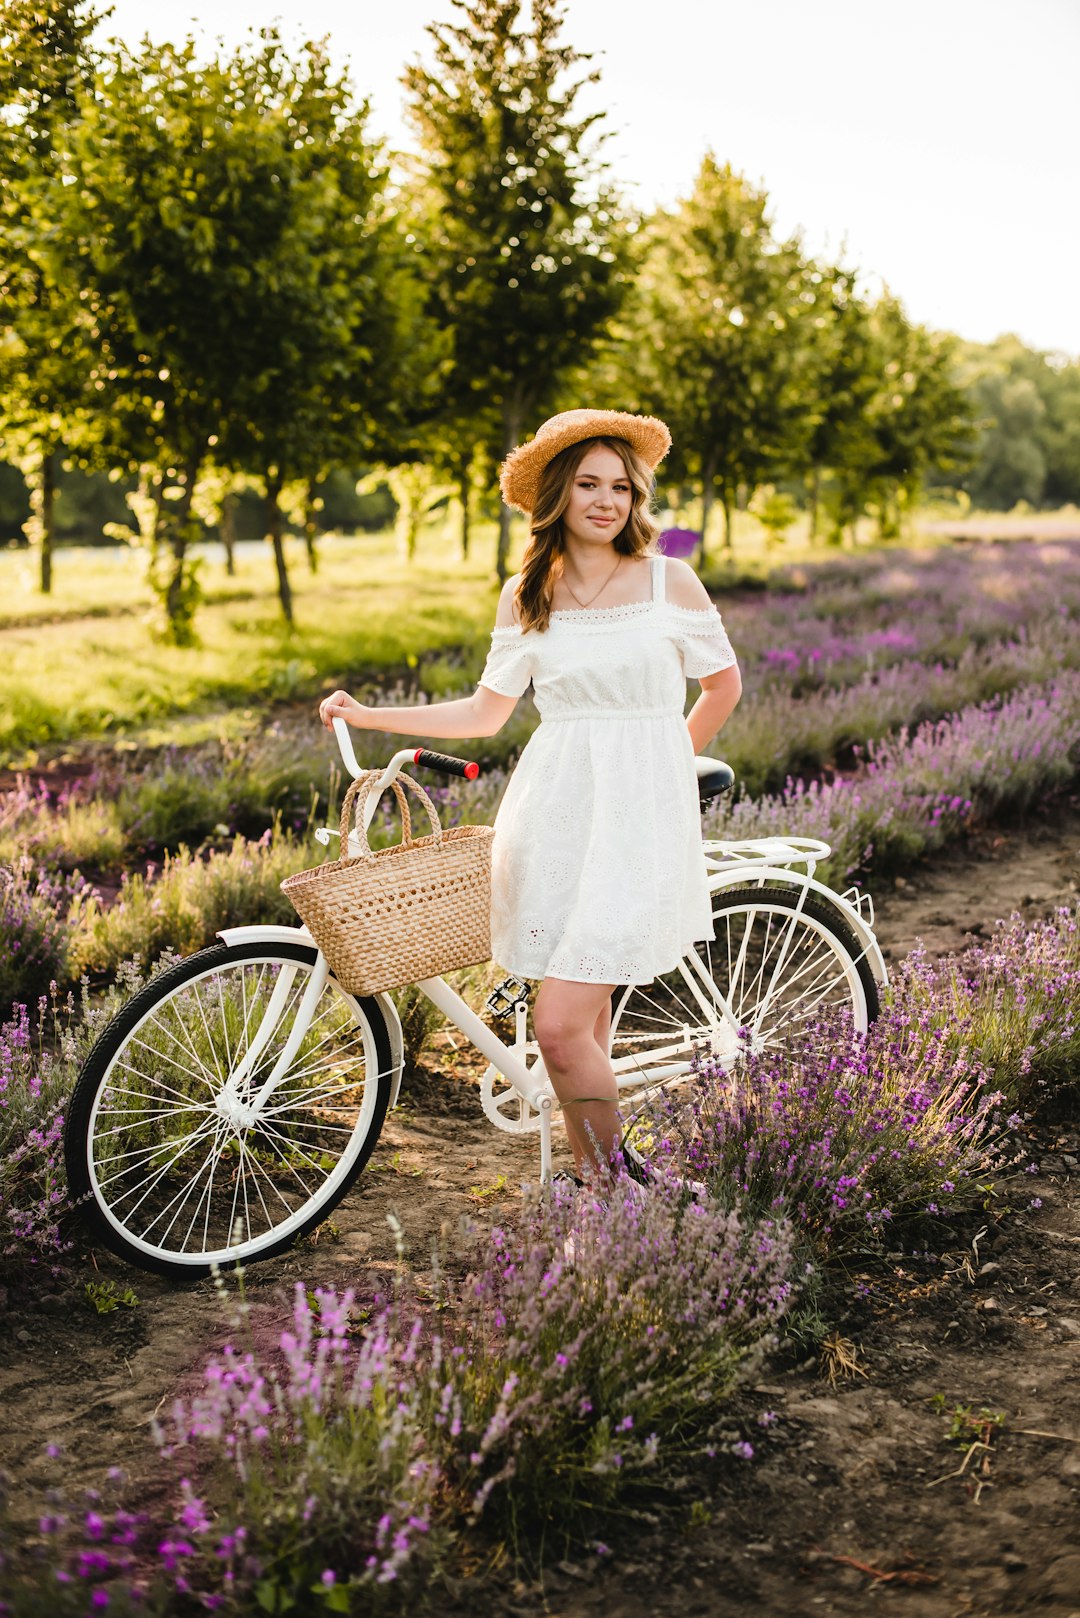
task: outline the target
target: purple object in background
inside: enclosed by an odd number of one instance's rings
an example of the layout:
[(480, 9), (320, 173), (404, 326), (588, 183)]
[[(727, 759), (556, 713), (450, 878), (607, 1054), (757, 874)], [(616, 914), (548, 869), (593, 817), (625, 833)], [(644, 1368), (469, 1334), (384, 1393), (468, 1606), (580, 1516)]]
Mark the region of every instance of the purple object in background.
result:
[(701, 533), (695, 530), (680, 528), (670, 528), (660, 534), (658, 540), (658, 548), (661, 554), (686, 559), (701, 542)]

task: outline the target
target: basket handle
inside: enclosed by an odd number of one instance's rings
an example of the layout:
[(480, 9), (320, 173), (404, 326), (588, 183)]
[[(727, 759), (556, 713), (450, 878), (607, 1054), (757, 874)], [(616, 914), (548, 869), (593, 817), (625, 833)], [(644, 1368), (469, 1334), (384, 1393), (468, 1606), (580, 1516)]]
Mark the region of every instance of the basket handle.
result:
[[(347, 852), (354, 813), (356, 834), (363, 845), (361, 856), (373, 862), (376, 856), (370, 847), (362, 812), (382, 773), (378, 770), (371, 770), (354, 779), (347, 791), (342, 804), (340, 824), (340, 839), (342, 849)], [(400, 773), (391, 784), (398, 802), (402, 821), (403, 845), (414, 842), (408, 801), (400, 783), (404, 783), (420, 798), (431, 826), (436, 848), (441, 849), (443, 842), (443, 834), (434, 805), (420, 784), (408, 775)]]
[[(355, 829), (368, 854), (374, 858), (367, 841), (367, 834), (362, 822), (362, 811), (382, 771), (372, 770), (363, 773), (352, 781), (343, 799), (340, 818), (340, 843), (343, 856), (347, 855), (349, 837), (353, 829), (353, 819), (355, 814)], [(411, 818), (407, 798), (396, 780), (392, 783), (402, 820), (403, 839), (410, 840), (412, 835)]]

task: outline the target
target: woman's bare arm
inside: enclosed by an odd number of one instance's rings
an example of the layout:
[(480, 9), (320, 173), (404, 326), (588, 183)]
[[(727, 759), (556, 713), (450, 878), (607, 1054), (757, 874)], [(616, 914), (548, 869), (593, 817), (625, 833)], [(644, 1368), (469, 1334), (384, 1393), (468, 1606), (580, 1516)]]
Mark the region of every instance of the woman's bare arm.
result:
[(742, 691), (741, 677), (736, 665), (701, 678), (701, 693), (686, 720), (696, 755), (702, 753), (730, 716), (739, 701)]
[(343, 690), (335, 691), (320, 704), (319, 713), (322, 723), (330, 730), (334, 718), (341, 717), (355, 728), (429, 739), (466, 739), (492, 736), (507, 722), (516, 705), (518, 698), (501, 695), (479, 685), (474, 694), (467, 698), (424, 705), (375, 707), (359, 703)]
[[(471, 697), (421, 706), (395, 707), (375, 707), (359, 703), (344, 690), (335, 691), (320, 703), (319, 715), (324, 726), (330, 730), (334, 718), (343, 718), (354, 728), (440, 740), (480, 738), (495, 735), (511, 716), (518, 699), (500, 694), (480, 685)], [(506, 582), (500, 596), (496, 621), (497, 628), (515, 622), (513, 599), (517, 581), (515, 576)]]

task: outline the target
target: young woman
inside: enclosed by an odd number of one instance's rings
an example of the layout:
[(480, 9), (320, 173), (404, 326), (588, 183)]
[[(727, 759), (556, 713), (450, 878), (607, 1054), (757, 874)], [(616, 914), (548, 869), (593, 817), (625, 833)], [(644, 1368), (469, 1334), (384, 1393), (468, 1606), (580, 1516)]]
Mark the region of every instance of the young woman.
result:
[[(492, 736), (505, 724), (531, 681), (542, 721), (519, 759), (498, 811), (493, 854), (492, 944), (495, 961), (524, 979), (542, 979), (533, 1010), (536, 1037), (561, 1106), (578, 1173), (608, 1165), (619, 1146), (618, 1090), (608, 1054), (611, 995), (618, 984), (646, 983), (672, 968), (691, 944), (713, 934), (693, 761), (734, 710), (742, 690), (735, 658), (715, 606), (688, 564), (658, 555), (649, 508), (653, 473), (672, 442), (666, 425), (652, 417), (577, 409), (552, 418), (505, 460), (500, 479), (505, 501), (530, 517), (531, 533), (520, 574), (508, 580), (501, 594), (489, 657), (473, 697), (421, 707), (372, 708), (337, 690), (319, 706), (324, 725), (341, 716), (354, 726), (438, 740)], [(700, 680), (702, 694), (684, 719), (686, 677)]]

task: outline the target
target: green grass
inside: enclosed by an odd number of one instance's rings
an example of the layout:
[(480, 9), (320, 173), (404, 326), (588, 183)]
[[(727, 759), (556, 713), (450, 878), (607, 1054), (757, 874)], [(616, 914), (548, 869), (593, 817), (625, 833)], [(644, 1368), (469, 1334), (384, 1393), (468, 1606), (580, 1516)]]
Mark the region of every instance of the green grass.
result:
[[(403, 672), (423, 657), (486, 641), (498, 595), (492, 572), (493, 534), (480, 529), (471, 561), (462, 563), (446, 536), (429, 534), (410, 568), (400, 562), (390, 535), (324, 539), (319, 572), (311, 576), (297, 546), (291, 553), (296, 623), (290, 632), (279, 615), (270, 557), (245, 558), (236, 579), (228, 581), (222, 566), (205, 566), (208, 600), (198, 614), (199, 647), (181, 650), (156, 643), (138, 606), (144, 602), (140, 555), (61, 554), (52, 623), (33, 594), (26, 555), (0, 553), (0, 595), (8, 620), (0, 628), (0, 761), (30, 763), (35, 753), (80, 740), (142, 733), (141, 740), (175, 739), (175, 720), (197, 721), (214, 709), (250, 707), (253, 721), (273, 701), (316, 697), (337, 683)], [(93, 613), (111, 586), (114, 615), (65, 617), (78, 590)], [(250, 593), (246, 601), (211, 599), (226, 586)]]
[[(297, 621), (290, 631), (280, 616), (270, 550), (240, 552), (236, 576), (226, 575), (223, 562), (205, 562), (201, 573), (206, 599), (196, 618), (200, 644), (191, 650), (163, 646), (153, 638), (144, 556), (136, 550), (62, 548), (56, 555), (54, 593), (42, 598), (36, 587), (36, 558), (23, 551), (0, 551), (0, 764), (18, 767), (77, 743), (108, 740), (156, 746), (251, 734), (274, 701), (312, 700), (337, 684), (383, 683), (422, 663), (424, 688), (434, 697), (459, 688), (479, 671), (496, 604), (494, 523), (475, 525), (471, 558), (463, 563), (439, 516), (422, 536), (414, 563), (402, 563), (391, 533), (321, 539), (319, 572), (311, 575), (299, 541), (287, 545)], [(803, 517), (785, 541), (769, 547), (755, 518), (741, 511), (735, 515), (735, 550), (727, 554), (714, 534), (704, 577), (714, 591), (765, 584), (772, 568), (821, 559), (830, 549), (807, 544)], [(517, 521), (512, 567), (524, 541), (524, 523)]]

